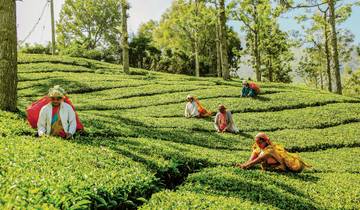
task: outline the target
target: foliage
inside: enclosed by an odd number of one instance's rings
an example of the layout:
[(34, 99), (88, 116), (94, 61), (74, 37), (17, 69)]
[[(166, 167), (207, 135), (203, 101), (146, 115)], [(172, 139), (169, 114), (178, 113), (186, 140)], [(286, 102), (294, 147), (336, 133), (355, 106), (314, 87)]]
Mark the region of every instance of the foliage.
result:
[(167, 191), (155, 194), (149, 203), (142, 208), (145, 209), (150, 209), (156, 206), (163, 206), (167, 209), (200, 208), (213, 209), (282, 209), (292, 208), (293, 209), (312, 209), (323, 208), (327, 209), (348, 208), (350, 209), (359, 207), (359, 203), (350, 199), (351, 195), (359, 193), (359, 189), (353, 185), (359, 177), (358, 173), (353, 174), (349, 173), (340, 174), (336, 173), (316, 174), (288, 174), (266, 173), (259, 173), (256, 171), (243, 171), (239, 169), (224, 167), (206, 169), (189, 177), (185, 185), (180, 188), (177, 192), (169, 192)]
[[(237, 80), (221, 81), (216, 78), (203, 78), (146, 71), (139, 69), (131, 69), (133, 76), (118, 72), (116, 65), (86, 59), (63, 56), (25, 55), (19, 56), (19, 114), (0, 112), (0, 178), (0, 208), (61, 208), (65, 209), (104, 208), (136, 208), (145, 203), (143, 209), (162, 207), (168, 209), (206, 208), (211, 209), (249, 209), (253, 208), (284, 209), (290, 207), (300, 209), (357, 209), (359, 204), (356, 194), (359, 188), (357, 182), (360, 168), (355, 157), (358, 153), (360, 117), (359, 99), (336, 95), (303, 86), (278, 83), (260, 83), (262, 92), (256, 99), (240, 98), (241, 82)], [(48, 88), (57, 84), (62, 85), (68, 92), (86, 129), (86, 133), (70, 141), (54, 138), (36, 139), (30, 136), (34, 133), (23, 119), (25, 107), (47, 93)], [(302, 174), (279, 174), (255, 170), (243, 171), (232, 166), (249, 158), (254, 135), (261, 130), (266, 132), (274, 142), (284, 145), (289, 151), (298, 153), (308, 163), (313, 166)], [(215, 113), (219, 103), (224, 103), (232, 113), (241, 132), (237, 134), (221, 134), (214, 132), (213, 118), (201, 119), (183, 119), (185, 97), (189, 94), (197, 95), (204, 106)]]
[[(216, 31), (217, 11), (213, 8), (202, 2), (197, 5), (188, 1), (180, 0), (174, 2), (171, 7), (162, 17), (159, 23), (152, 21), (142, 25), (139, 30), (138, 35), (134, 37), (131, 43), (135, 52), (140, 49), (144, 49), (142, 59), (138, 59), (134, 58), (133, 64), (137, 67), (143, 67), (153, 70), (194, 75), (195, 65), (195, 50), (195, 45), (198, 45), (200, 68), (202, 76), (209, 74), (216, 75), (216, 35)], [(241, 50), (240, 40), (237, 33), (232, 28), (227, 28), (227, 33), (229, 49), (229, 60), (232, 68), (236, 68), (238, 64), (237, 61), (238, 56), (237, 51)]]
[(360, 72), (359, 70), (355, 72), (350, 72), (350, 74), (348, 78), (347, 77), (344, 86), (344, 93), (345, 95), (356, 96), (358, 97), (360, 94)]
[(258, 80), (264, 80), (262, 76), (266, 77), (268, 81), (274, 82), (291, 82), (291, 78), (289, 74), (292, 70), (291, 65), (291, 61), (294, 60), (294, 56), (290, 50), (292, 44), (286, 32), (280, 30), (278, 19), (280, 15), (284, 12), (284, 8), (281, 5), (275, 4), (268, 0), (263, 1), (241, 0), (232, 0), (230, 6), (232, 19), (242, 22), (242, 29), (246, 34), (246, 48), (244, 52), (249, 56), (248, 64), (250, 63), (256, 74)]
[(51, 53), (51, 43), (49, 42), (46, 46), (39, 44), (37, 44), (31, 45), (27, 43), (23, 46), (21, 46), (19, 51), (22, 53), (31, 54), (46, 54), (50, 55)]
[(2, 154), (0, 161), (1, 163), (1, 188), (0, 193), (2, 201), (0, 205), (4, 208), (22, 207), (26, 208), (31, 207), (31, 208), (40, 207), (45, 204), (57, 208), (70, 209), (97, 208), (102, 208), (131, 207), (132, 202), (137, 200), (131, 196), (148, 196), (154, 189), (155, 178), (142, 166), (127, 158), (105, 148), (96, 148), (50, 138), (41, 139), (37, 139), (25, 137), (15, 137), (11, 138), (1, 138), (0, 150)]
[[(349, 30), (338, 27), (351, 16), (354, 1), (349, 1), (343, 4), (339, 4), (335, 1), (327, 1), (325, 4), (308, 9), (305, 13), (296, 18), (299, 23), (301, 23), (305, 32), (300, 39), (305, 50), (297, 69), (300, 76), (303, 77), (306, 82), (309, 86), (314, 86), (318, 88), (324, 89), (324, 86), (327, 82), (328, 89), (331, 93), (335, 81), (337, 91), (339, 94), (342, 87), (338, 87), (341, 83), (340, 67), (336, 67), (340, 63), (345, 63), (351, 60), (351, 55), (354, 49), (353, 43), (354, 39), (354, 35)], [(337, 5), (334, 11), (336, 17), (333, 20), (331, 13), (331, 4)], [(332, 31), (333, 29), (337, 30), (336, 36), (333, 40)], [(334, 44), (334, 39), (338, 43)]]
[(66, 0), (60, 14), (60, 19), (57, 25), (58, 48), (59, 48), (61, 54), (69, 55), (77, 57), (85, 57), (100, 60), (106, 57), (113, 50), (118, 53), (119, 47), (119, 32), (118, 28), (121, 23), (121, 15), (119, 9), (119, 1), (115, 0), (94, 1), (78, 0)]

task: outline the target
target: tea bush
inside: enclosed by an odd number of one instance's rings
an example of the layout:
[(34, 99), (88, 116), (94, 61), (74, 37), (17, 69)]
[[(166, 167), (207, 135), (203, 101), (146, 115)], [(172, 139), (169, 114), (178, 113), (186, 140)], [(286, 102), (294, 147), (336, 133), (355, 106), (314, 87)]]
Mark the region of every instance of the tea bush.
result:
[[(354, 195), (358, 195), (360, 193), (358, 186), (353, 184), (360, 178), (360, 174), (342, 173), (292, 174), (262, 173), (253, 170), (245, 171), (239, 169), (223, 167), (205, 169), (201, 172), (190, 175), (184, 185), (175, 192), (164, 192), (154, 195), (150, 202), (141, 209), (151, 209), (157, 206), (163, 206), (167, 209), (195, 209), (203, 207), (207, 209), (262, 209), (264, 208), (275, 209), (359, 209), (359, 200), (354, 199)], [(219, 197), (218, 201), (213, 196)]]
[[(342, 96), (297, 85), (270, 83), (260, 83), (262, 92), (257, 99), (240, 98), (241, 81), (235, 80), (226, 81), (216, 78), (199, 78), (133, 69), (130, 75), (123, 74), (121, 66), (87, 59), (62, 56), (32, 55), (20, 54), (19, 59), (18, 114), (0, 112), (0, 209), (127, 209), (162, 209), (360, 209), (359, 189), (360, 167), (356, 158), (359, 152), (360, 140), (360, 99)], [(47, 93), (48, 88), (59, 84), (66, 89), (86, 129), (86, 133), (70, 141), (54, 138), (33, 138), (33, 132), (23, 118), (26, 107)], [(313, 166), (301, 174), (261, 172), (258, 167), (253, 170), (245, 171), (233, 167), (235, 163), (243, 162), (249, 158), (254, 135), (260, 131), (265, 131), (275, 143), (283, 144), (289, 151), (298, 153), (308, 163)], [(233, 112), (234, 118), (241, 132), (237, 134), (221, 134), (214, 132), (213, 117), (205, 119), (184, 119), (185, 98), (188, 94), (197, 95), (204, 106), (215, 113), (219, 104), (224, 104)]]
[(132, 208), (140, 203), (138, 198), (149, 196), (156, 188), (155, 184), (156, 180), (154, 176), (150, 173), (141, 165), (113, 151), (106, 148), (96, 148), (64, 141), (53, 138), (36, 139), (27, 137), (12, 137), (10, 138), (0, 138), (0, 186), (0, 208), (5, 208), (9, 209), (21, 207), (24, 208), (41, 208), (45, 205), (63, 209), (106, 208), (122, 208), (127, 207)]

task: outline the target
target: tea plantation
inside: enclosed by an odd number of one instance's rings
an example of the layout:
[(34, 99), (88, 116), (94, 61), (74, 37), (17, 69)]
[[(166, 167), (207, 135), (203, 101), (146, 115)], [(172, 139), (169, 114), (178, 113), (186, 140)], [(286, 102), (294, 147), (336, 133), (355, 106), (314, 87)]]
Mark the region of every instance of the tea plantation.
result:
[[(117, 65), (84, 59), (38, 55), (20, 55), (19, 64), (18, 106), (19, 114), (0, 112), (0, 209), (205, 209), (360, 209), (360, 163), (358, 159), (360, 152), (360, 99), (342, 96), (294, 85), (262, 83), (262, 94), (256, 99), (240, 98), (241, 82), (237, 80), (225, 81), (215, 78), (198, 78), (132, 69), (131, 75), (125, 75)], [(27, 106), (47, 93), (48, 88), (59, 84), (67, 90), (86, 128), (85, 134), (72, 140), (64, 140), (56, 138), (35, 138), (25, 119), (25, 110)], [(245, 171), (232, 166), (236, 163), (246, 161), (250, 153), (254, 135), (260, 131), (265, 131), (273, 141), (283, 145), (289, 150), (297, 153), (313, 167), (300, 174), (264, 172), (257, 169)], [(215, 112), (219, 103), (224, 103), (234, 114), (234, 118), (241, 132), (237, 134), (219, 134), (214, 132), (213, 119), (187, 119), (183, 117), (185, 98), (189, 93), (198, 96), (204, 106)]]

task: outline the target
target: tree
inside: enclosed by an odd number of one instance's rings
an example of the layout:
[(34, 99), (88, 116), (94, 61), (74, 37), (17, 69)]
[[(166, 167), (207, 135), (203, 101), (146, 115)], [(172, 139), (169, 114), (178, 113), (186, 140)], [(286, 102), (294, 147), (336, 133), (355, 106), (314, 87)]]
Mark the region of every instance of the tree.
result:
[[(294, 5), (294, 0), (280, 0), (281, 4), (285, 5), (288, 8), (294, 9), (295, 8), (309, 8), (320, 7), (324, 5), (328, 6), (329, 14), (328, 20), (330, 27), (331, 33), (330, 35), (331, 55), (333, 65), (332, 66), (333, 71), (335, 74), (336, 93), (342, 94), (342, 90), (341, 73), (339, 57), (338, 43), (337, 30), (337, 24), (340, 22), (336, 19), (341, 19), (343, 20), (351, 14), (351, 10), (352, 6), (356, 5), (360, 5), (360, 2), (355, 0), (345, 3), (347, 4), (338, 5), (339, 9), (335, 8), (340, 1), (336, 0), (310, 0), (306, 1), (310, 4), (304, 4)], [(345, 14), (340, 12), (338, 11), (346, 11)]]
[(121, 32), (122, 41), (123, 59), (123, 69), (126, 74), (128, 74), (130, 73), (129, 68), (129, 45), (128, 40), (127, 21), (128, 16), (127, 18), (128, 2), (127, 4), (126, 0), (121, 0), (122, 16), (122, 28)]
[[(329, 68), (329, 64), (327, 60), (329, 59), (331, 55), (327, 54), (326, 45), (326, 41), (324, 41), (325, 36), (323, 32), (323, 26), (313, 22), (312, 27), (306, 30), (306, 38), (304, 42), (305, 52), (304, 50), (304, 55), (298, 69), (298, 72), (304, 79), (309, 80), (310, 77), (312, 81), (307, 83), (310, 85), (314, 84), (316, 87), (320, 86), (322, 90), (326, 81), (324, 77), (327, 77), (327, 82), (331, 84), (331, 79), (329, 82), (328, 72)], [(352, 45), (354, 38), (353, 34), (347, 30), (338, 30), (339, 59), (343, 64), (351, 60), (351, 55), (353, 51), (354, 47)], [(322, 19), (321, 15), (317, 15), (318, 19)], [(330, 75), (334, 74), (330, 71)]]
[[(214, 76), (218, 75), (217, 67), (220, 63), (217, 49), (218, 39), (216, 35), (217, 31), (218, 17), (218, 10), (206, 1), (199, 0), (197, 6), (194, 1), (177, 0), (173, 2), (172, 6), (165, 12), (159, 22), (151, 21), (141, 25), (138, 31), (130, 41), (130, 62), (137, 67), (142, 67), (148, 69), (173, 73), (196, 75), (197, 68), (201, 76)], [(236, 68), (239, 60), (237, 51), (241, 50), (241, 43), (238, 35), (231, 27), (226, 27), (227, 39), (227, 44), (228, 64), (230, 68)]]
[(264, 67), (261, 71), (264, 77), (267, 77), (267, 80), (271, 82), (280, 82), (289, 83), (291, 82), (291, 78), (289, 74), (292, 70), (291, 62), (294, 60), (294, 56), (292, 52), (291, 53), (291, 48), (293, 45), (289, 39), (288, 34), (285, 32), (281, 31), (279, 26), (276, 22), (276, 20), (271, 20), (273, 21), (268, 22), (269, 24), (263, 26), (262, 31), (262, 36), (260, 48), (261, 52), (261, 64), (262, 62)]
[[(153, 40), (154, 46), (163, 52), (159, 68), (166, 71), (167, 66), (173, 64), (181, 67), (176, 72), (189, 73), (202, 75), (210, 71), (216, 71), (216, 69), (212, 67), (212, 58), (216, 58), (216, 36), (213, 35), (216, 33), (216, 23), (217, 19), (216, 13), (217, 11), (212, 8), (207, 7), (204, 1), (200, 1), (196, 4), (192, 1), (179, 0), (173, 2), (172, 6), (169, 9), (163, 16), (153, 33)], [(169, 72), (175, 72), (175, 66), (170, 68), (173, 69)], [(182, 66), (179, 64), (191, 66)], [(190, 63), (189, 62), (183, 59), (188, 59)]]
[[(221, 48), (220, 31), (220, 26), (219, 15), (217, 15), (216, 28), (216, 69), (217, 75), (218, 77), (222, 77), (222, 73), (221, 52)], [(211, 3), (214, 3), (216, 11), (220, 11), (219, 6), (218, 0), (216, 0)]]
[(336, 21), (335, 4), (335, 0), (327, 0), (327, 1), (329, 8), (330, 18), (329, 16), (329, 21), (331, 28), (331, 39), (332, 53), (334, 65), (333, 68), (334, 68), (336, 83), (336, 93), (341, 94), (342, 94), (341, 74), (340, 69), (339, 59), (338, 42), (337, 36)]
[(16, 111), (17, 101), (17, 41), (16, 18), (16, 4), (14, 0), (0, 0), (0, 65), (0, 109), (7, 111)]
[(328, 91), (331, 92), (332, 92), (332, 84), (331, 65), (331, 56), (329, 46), (329, 38), (328, 21), (328, 17), (327, 13), (328, 9), (324, 10), (326, 11), (321, 10), (321, 11), (323, 14), (323, 22), (324, 40), (324, 44), (326, 59), (326, 69), (328, 80)]
[[(328, 16), (328, 9), (323, 9), (319, 7), (317, 11), (313, 13), (309, 16), (305, 15), (302, 15), (296, 18), (299, 23), (305, 23), (302, 26), (305, 32), (304, 37), (302, 41), (303, 46), (306, 48), (305, 52), (307, 57), (312, 57), (312, 59), (318, 59), (312, 63), (317, 63), (312, 66), (317, 66), (312, 70), (315, 71), (310, 74), (311, 68), (307, 69), (307, 74), (316, 75), (316, 77), (320, 77), (320, 86), (323, 90), (325, 81), (324, 74), (327, 73), (327, 78), (328, 90), (331, 91), (332, 89), (332, 84), (331, 61), (331, 56), (329, 43)], [(316, 79), (315, 85), (317, 86), (318, 80)], [(309, 26), (307, 29), (305, 25)]]
[[(318, 58), (322, 61), (321, 65), (323, 68), (320, 75), (322, 88), (324, 81), (323, 76), (326, 72), (327, 84), (328, 84), (327, 89), (332, 92), (333, 86), (333, 78), (335, 79), (336, 84), (336, 89), (338, 89), (339, 82), (341, 84), (341, 73), (335, 68), (336, 66), (334, 59), (334, 46), (331, 42), (332, 37), (330, 31), (331, 26), (330, 21), (330, 8), (327, 1), (320, 5), (315, 6), (312, 10), (308, 10), (310, 15), (304, 14), (297, 18), (299, 23), (304, 23), (303, 28), (305, 28), (305, 38), (304, 47), (315, 47), (319, 55)], [(339, 64), (347, 62), (349, 59), (352, 48), (350, 45), (353, 39), (351, 33), (341, 30), (336, 32), (337, 59)], [(352, 4), (345, 4), (337, 7), (336, 11), (336, 24), (338, 25), (345, 21), (350, 16)], [(334, 73), (335, 77), (333, 77)]]
[(230, 79), (230, 75), (228, 59), (228, 52), (227, 39), (226, 24), (227, 20), (225, 8), (225, 1), (223, 0), (219, 0), (219, 9), (218, 14), (219, 24), (219, 29), (220, 47), (221, 63), (222, 71), (222, 75), (224, 80), (226, 80)]
[(90, 1), (86, 0), (66, 0), (60, 13), (60, 19), (57, 25), (57, 33), (59, 48), (61, 54), (67, 54), (77, 56), (85, 56), (88, 52), (99, 51), (106, 55), (106, 51), (113, 50), (110, 54), (118, 54), (121, 48), (119, 44), (120, 38), (119, 27), (121, 23), (121, 12), (119, 9), (122, 3), (118, 0), (94, 0)]
[(138, 32), (134, 35), (130, 41), (130, 47), (129, 51), (130, 57), (130, 64), (134, 67), (147, 69), (152, 70), (158, 70), (158, 64), (160, 60), (161, 51), (157, 49), (154, 45), (153, 40), (153, 35), (154, 31), (158, 26), (158, 22), (151, 20), (147, 22), (140, 25)]
[[(194, 23), (194, 45), (195, 63), (195, 75), (196, 77), (200, 77), (200, 69), (199, 52), (199, 25), (197, 21), (198, 21), (199, 15), (199, 0), (194, 0), (194, 15), (195, 19)], [(190, 4), (192, 4), (192, 1), (190, 1)]]
[(354, 72), (353, 71), (345, 72), (349, 75), (348, 76), (345, 80), (344, 89), (344, 94), (352, 96), (356, 96), (358, 97), (360, 93), (360, 69), (358, 69), (358, 70)]
[(247, 50), (251, 56), (253, 67), (255, 70), (257, 82), (262, 80), (261, 64), (261, 41), (262, 37), (263, 27), (265, 25), (273, 18), (278, 18), (275, 16), (271, 17), (272, 15), (272, 9), (271, 5), (270, 0), (233, 0), (231, 5), (232, 11), (232, 18), (243, 23), (242, 29), (246, 32), (247, 46)]

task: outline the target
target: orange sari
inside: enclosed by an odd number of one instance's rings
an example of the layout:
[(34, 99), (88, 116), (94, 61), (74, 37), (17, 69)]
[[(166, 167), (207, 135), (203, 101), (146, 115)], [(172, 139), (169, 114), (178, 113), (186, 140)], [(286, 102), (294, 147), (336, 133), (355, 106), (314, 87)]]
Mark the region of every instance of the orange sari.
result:
[(200, 117), (208, 117), (212, 115), (212, 112), (209, 111), (203, 107), (197, 98), (194, 98), (194, 100), (197, 105), (199, 114), (200, 114)]

